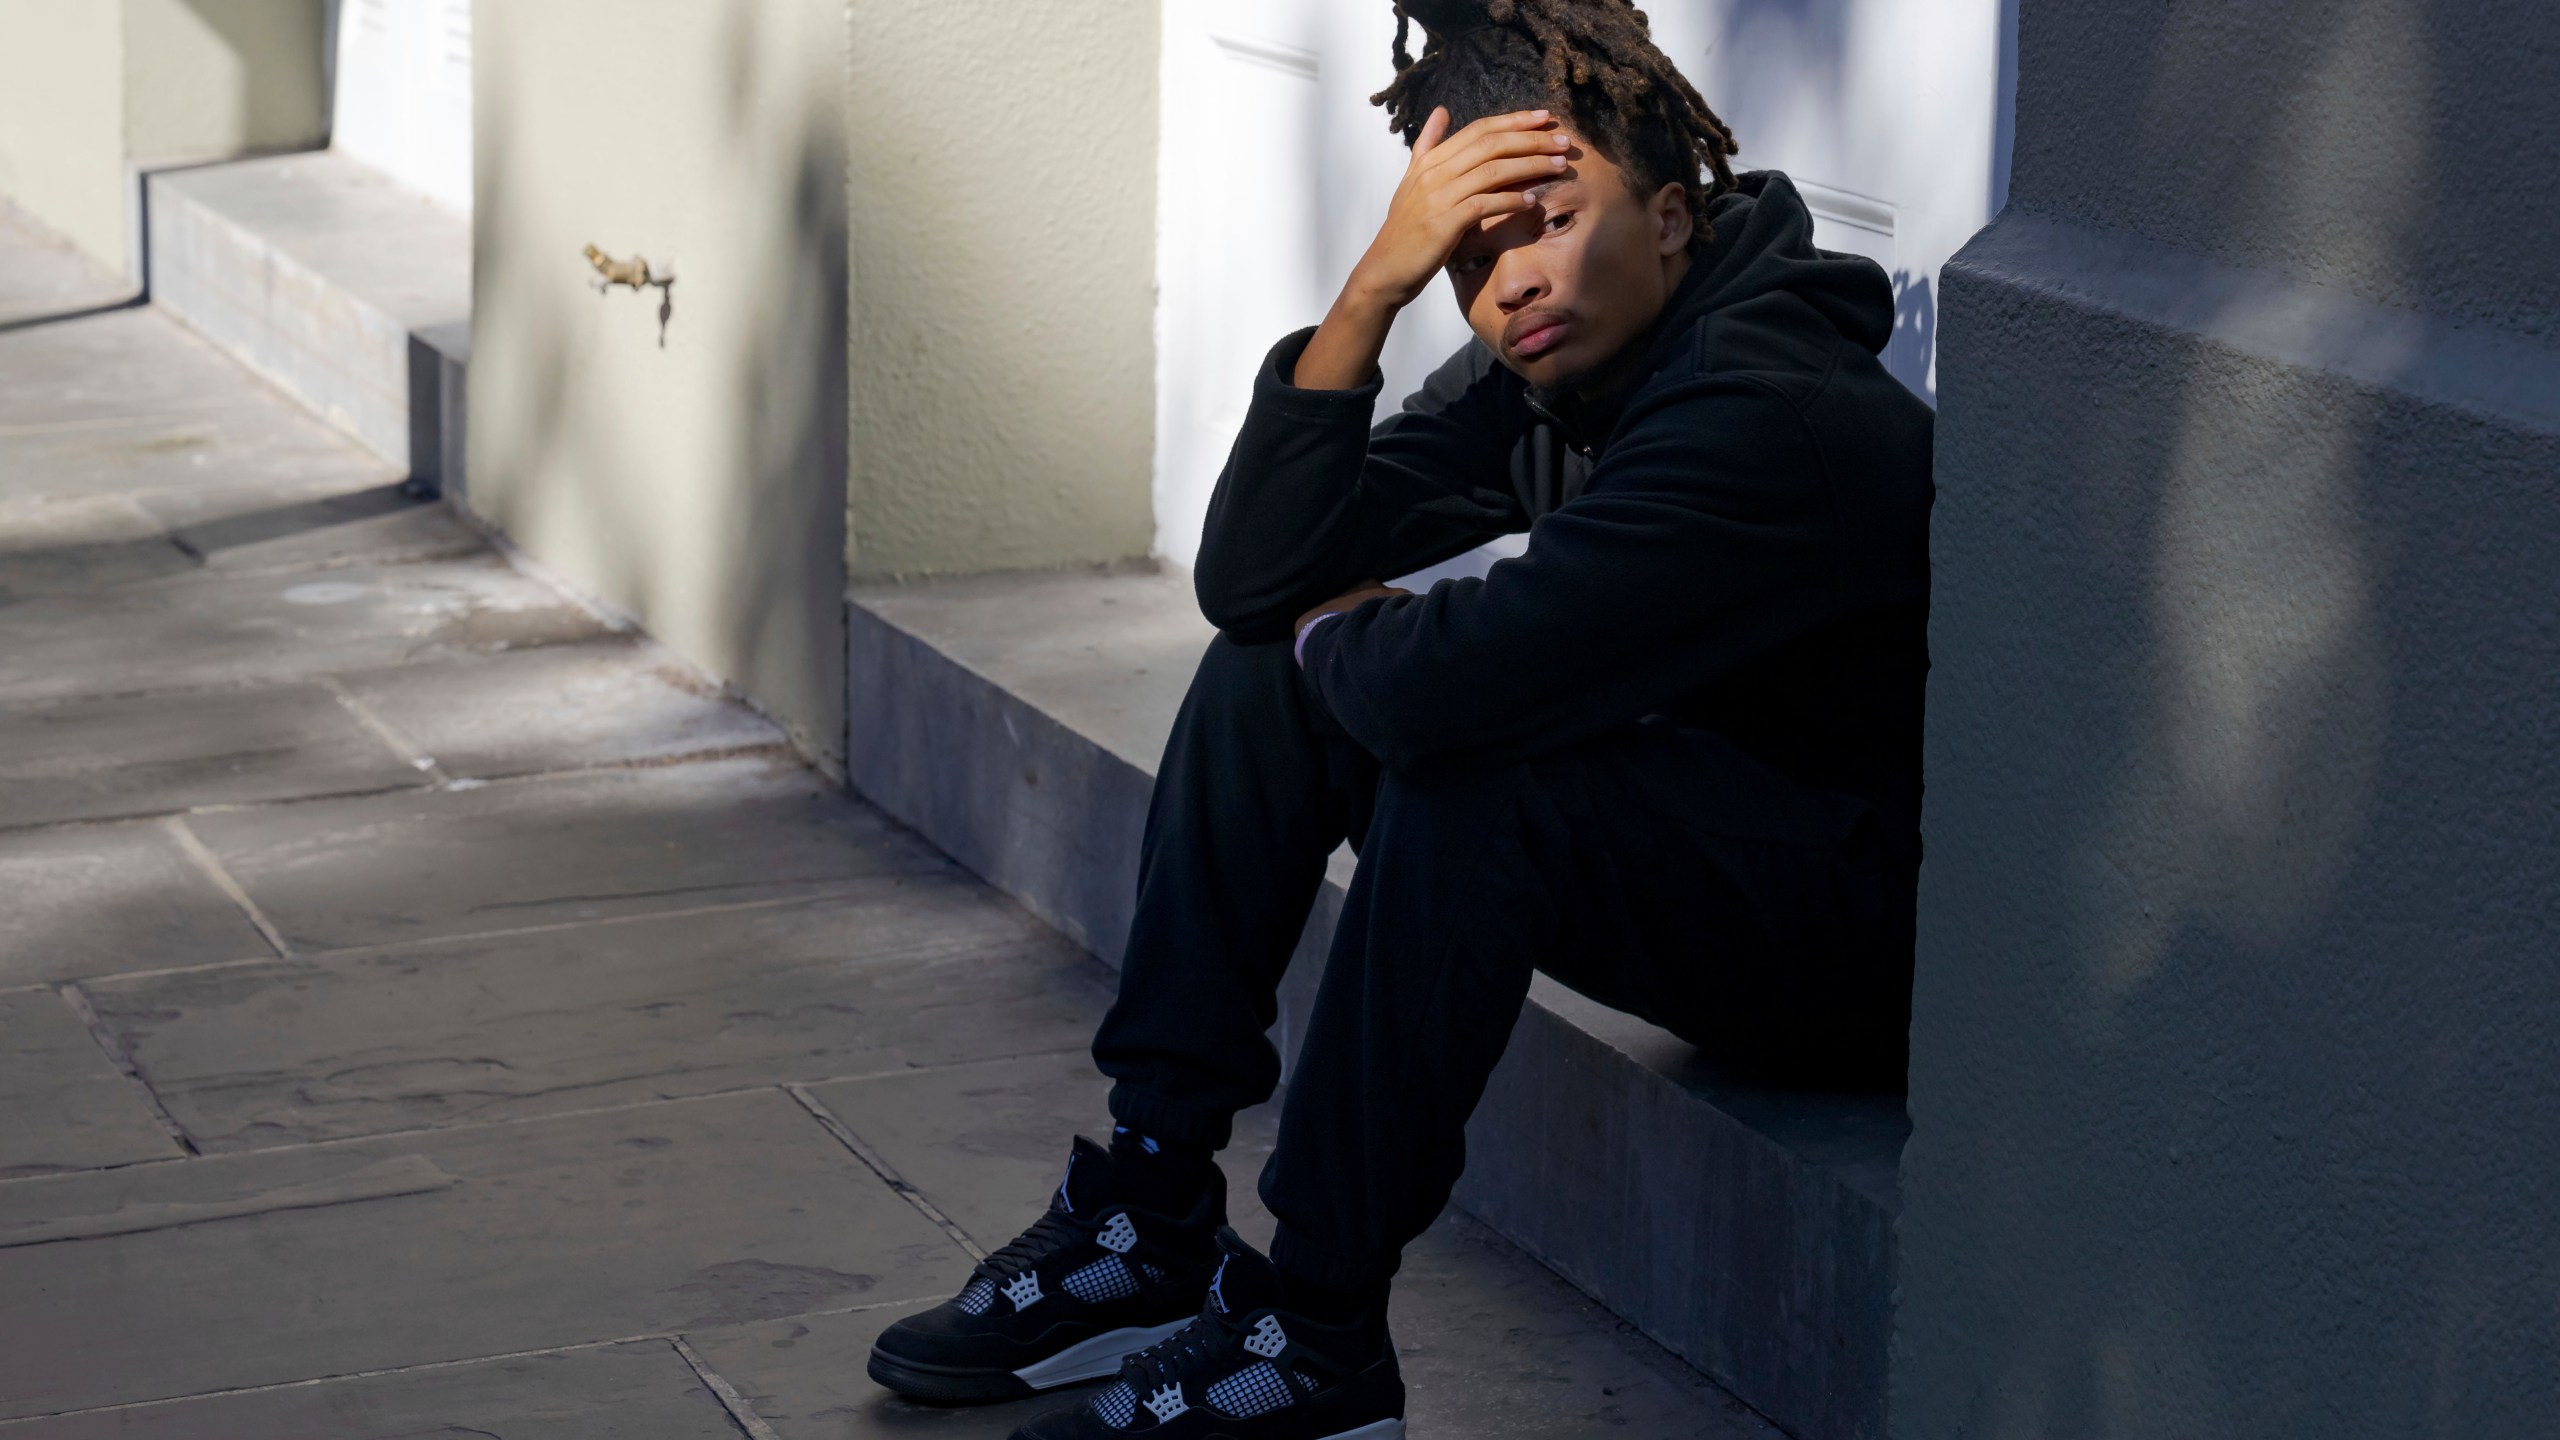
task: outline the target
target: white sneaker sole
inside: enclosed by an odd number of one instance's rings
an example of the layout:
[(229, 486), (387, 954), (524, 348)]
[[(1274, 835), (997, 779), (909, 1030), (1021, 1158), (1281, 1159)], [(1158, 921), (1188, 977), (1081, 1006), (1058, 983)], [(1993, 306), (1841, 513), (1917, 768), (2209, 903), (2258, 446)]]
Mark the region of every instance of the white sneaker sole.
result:
[[(1096, 1336), (1070, 1347), (1049, 1358), (1013, 1372), (1016, 1378), (1038, 1391), (1114, 1376), (1127, 1356), (1162, 1342), (1194, 1322), (1184, 1320), (1153, 1327), (1129, 1327)], [(1355, 1433), (1359, 1440), (1369, 1440), (1374, 1426)]]

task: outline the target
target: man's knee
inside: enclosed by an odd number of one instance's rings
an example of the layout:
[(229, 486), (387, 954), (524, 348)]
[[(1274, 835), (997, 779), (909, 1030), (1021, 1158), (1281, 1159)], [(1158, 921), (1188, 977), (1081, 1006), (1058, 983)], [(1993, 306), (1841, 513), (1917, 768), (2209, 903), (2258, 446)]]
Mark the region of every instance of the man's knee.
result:
[(1478, 892), (1496, 873), (1511, 876), (1503, 884), (1534, 882), (1535, 856), (1551, 851), (1557, 834), (1535, 774), (1524, 764), (1490, 768), (1380, 773), (1360, 859), (1376, 879), (1404, 897), (1426, 892), (1457, 898)]
[(1185, 706), (1188, 725), (1209, 724), (1222, 733), (1268, 734), (1273, 726), (1305, 727), (1310, 719), (1293, 655), (1288, 643), (1240, 644), (1221, 633), (1213, 638), (1199, 662)]
[(1213, 637), (1198, 666), (1194, 685), (1196, 690), (1214, 691), (1222, 695), (1265, 695), (1294, 686), (1296, 674), (1294, 656), (1287, 642), (1240, 644), (1222, 632)]

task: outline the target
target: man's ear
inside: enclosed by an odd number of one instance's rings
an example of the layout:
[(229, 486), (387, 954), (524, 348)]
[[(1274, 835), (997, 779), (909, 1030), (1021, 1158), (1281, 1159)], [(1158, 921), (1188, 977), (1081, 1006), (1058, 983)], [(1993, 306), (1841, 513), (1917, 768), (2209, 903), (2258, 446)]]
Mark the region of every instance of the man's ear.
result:
[(1661, 187), (1651, 199), (1650, 206), (1656, 218), (1658, 253), (1666, 258), (1687, 248), (1695, 228), (1695, 220), (1688, 202), (1686, 187), (1676, 182)]

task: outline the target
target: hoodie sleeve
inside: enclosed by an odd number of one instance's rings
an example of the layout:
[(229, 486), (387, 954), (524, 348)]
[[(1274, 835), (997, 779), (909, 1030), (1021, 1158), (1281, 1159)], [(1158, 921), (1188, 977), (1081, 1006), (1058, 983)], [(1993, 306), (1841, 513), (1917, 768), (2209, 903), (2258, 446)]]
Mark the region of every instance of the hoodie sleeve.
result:
[(1500, 762), (1567, 746), (1652, 714), (1826, 619), (1835, 602), (1828, 486), (1822, 460), (1794, 406), (1751, 381), (1702, 376), (1636, 399), (1582, 495), (1535, 523), (1525, 555), (1497, 563), (1484, 578), (1442, 581), (1425, 594), (1376, 600), (1308, 634), (1304, 670), (1345, 730), (1391, 767)]
[(1289, 379), (1313, 329), (1284, 338), (1265, 358), (1247, 414), (1211, 500), (1193, 579), (1205, 617), (1236, 639), (1249, 642), (1287, 638), (1296, 615), (1366, 579), (1390, 579), (1455, 556), (1494, 536), (1527, 528), (1526, 516), (1508, 482), (1509, 449), (1520, 428), (1517, 400), (1483, 348), (1471, 342), (1433, 373), (1397, 414), (1370, 428), (1380, 381), (1349, 391), (1299, 390)]

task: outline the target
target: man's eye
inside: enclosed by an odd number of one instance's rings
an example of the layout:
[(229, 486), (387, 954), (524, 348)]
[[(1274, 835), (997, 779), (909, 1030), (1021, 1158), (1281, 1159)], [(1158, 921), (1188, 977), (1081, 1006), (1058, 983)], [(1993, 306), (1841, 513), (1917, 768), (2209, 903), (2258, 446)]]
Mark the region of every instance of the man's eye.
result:
[(1450, 262), (1448, 268), (1452, 274), (1466, 274), (1482, 268), (1487, 262), (1487, 258), (1480, 255), (1457, 258)]
[(1548, 215), (1544, 226), (1547, 232), (1552, 233), (1560, 230), (1566, 226), (1572, 218), (1570, 212)]

